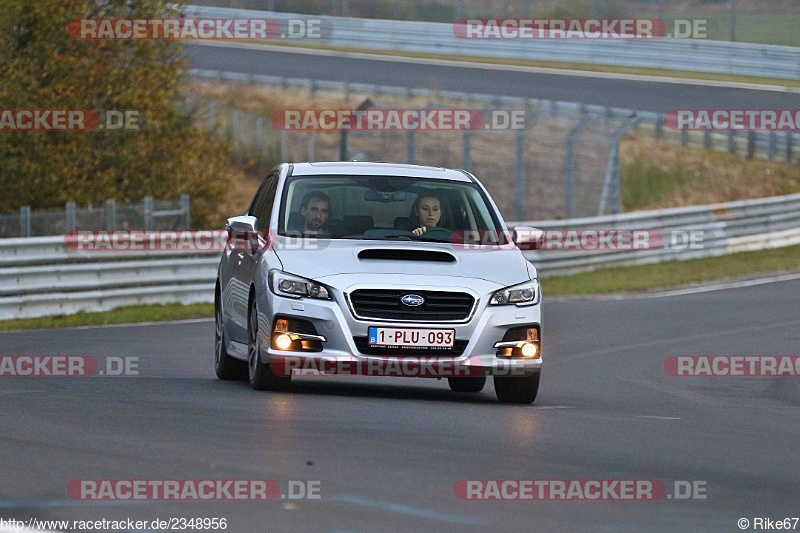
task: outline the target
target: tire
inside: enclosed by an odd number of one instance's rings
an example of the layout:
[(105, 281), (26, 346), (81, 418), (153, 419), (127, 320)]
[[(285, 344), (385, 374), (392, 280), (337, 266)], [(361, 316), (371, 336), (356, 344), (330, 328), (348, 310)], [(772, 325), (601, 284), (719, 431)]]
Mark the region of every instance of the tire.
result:
[(495, 377), (494, 380), (495, 389), (498, 400), (503, 403), (530, 404), (534, 402), (537, 396), (540, 380), (540, 372), (522, 377)]
[(253, 297), (250, 304), (250, 311), (248, 315), (248, 376), (250, 384), (254, 389), (259, 390), (284, 391), (288, 389), (291, 381), (291, 376), (285, 377), (274, 374), (269, 364), (264, 364), (261, 360), (260, 354), (261, 348), (258, 332), (258, 323), (257, 304), (255, 298)]
[(219, 294), (215, 299), (215, 373), (219, 380), (241, 380), (247, 378), (247, 364), (243, 361), (233, 358), (227, 353), (225, 341), (225, 331), (223, 325), (221, 306), (219, 302)]
[(479, 376), (477, 377), (460, 377), (456, 378), (452, 377), (447, 378), (450, 389), (455, 392), (473, 393), (477, 393), (482, 391), (486, 383), (486, 376)]

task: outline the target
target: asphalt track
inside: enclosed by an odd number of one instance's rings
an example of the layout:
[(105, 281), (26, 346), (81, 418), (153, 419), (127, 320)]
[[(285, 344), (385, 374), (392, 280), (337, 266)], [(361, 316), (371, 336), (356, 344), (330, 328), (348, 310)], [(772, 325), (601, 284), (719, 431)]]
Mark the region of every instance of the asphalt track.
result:
[(674, 109), (794, 109), (800, 108), (800, 94), (793, 92), (699, 84), (695, 82), (678, 83), (662, 81), (644, 81), (626, 78), (596, 77), (591, 74), (558, 74), (529, 71), (505, 70), (501, 67), (489, 70), (475, 67), (432, 64), (403, 58), (385, 59), (364, 57), (360, 54), (336, 54), (272, 48), (255, 49), (244, 47), (200, 45), (194, 44), (186, 46), (190, 67), (278, 76), (449, 90), (577, 102), (646, 111), (664, 112)]
[[(797, 355), (800, 344), (800, 279), (675, 297), (545, 301), (544, 370), (540, 396), (532, 407), (498, 404), (490, 383), (481, 394), (455, 394), (442, 382), (427, 379), (303, 378), (290, 393), (255, 392), (244, 382), (220, 382), (212, 375), (212, 321), (0, 333), (0, 355), (139, 356), (139, 378), (0, 378), (0, 518), (90, 519), (227, 517), (230, 531), (484, 531), (488, 529), (535, 531), (738, 531), (737, 519), (797, 517), (800, 513), (800, 415), (800, 378), (671, 377), (664, 372), (664, 359), (671, 355)], [(253, 502), (159, 502), (95, 504), (68, 499), (65, 488), (72, 479), (186, 479), (275, 479), (284, 490), (289, 480), (321, 480), (321, 500)], [(453, 484), (460, 479), (660, 479), (671, 489), (674, 480), (706, 481), (708, 499), (680, 501), (516, 502), (464, 502), (454, 497)]]

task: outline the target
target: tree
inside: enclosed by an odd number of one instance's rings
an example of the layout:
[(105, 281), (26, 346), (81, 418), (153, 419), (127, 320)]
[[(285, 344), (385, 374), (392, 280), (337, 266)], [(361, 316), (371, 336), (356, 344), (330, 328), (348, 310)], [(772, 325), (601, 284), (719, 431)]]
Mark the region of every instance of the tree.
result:
[(61, 109), (136, 110), (142, 118), (141, 131), (0, 131), (0, 211), (17, 210), (22, 204), (38, 208), (61, 206), (67, 201), (90, 205), (112, 198), (122, 202), (140, 199), (147, 194), (159, 198), (173, 198), (182, 193), (191, 193), (194, 225), (219, 224), (217, 206), (225, 202), (229, 189), (227, 182), (234, 176), (226, 147), (192, 126), (192, 117), (182, 117), (176, 111), (185, 72), (182, 44), (170, 40), (78, 40), (68, 36), (66, 23), (75, 18), (167, 18), (181, 15), (161, 0), (34, 0), (0, 3), (0, 109)]

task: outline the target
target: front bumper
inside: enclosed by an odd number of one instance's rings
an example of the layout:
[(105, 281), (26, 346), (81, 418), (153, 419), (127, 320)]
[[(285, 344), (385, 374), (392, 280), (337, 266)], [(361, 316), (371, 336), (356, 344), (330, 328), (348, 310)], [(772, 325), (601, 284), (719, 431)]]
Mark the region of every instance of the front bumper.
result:
[[(501, 342), (508, 329), (525, 325), (537, 325), (541, 332), (541, 303), (525, 307), (488, 305), (490, 295), (500, 287), (484, 280), (470, 280), (469, 289), (453, 285), (453, 278), (432, 279), (427, 277), (424, 284), (405, 282), (402, 287), (409, 290), (440, 290), (469, 291), (477, 296), (476, 308), (465, 322), (420, 322), (371, 319), (357, 319), (348, 303), (345, 294), (364, 284), (345, 284), (345, 288), (340, 290), (330, 284), (332, 300), (294, 299), (276, 295), (267, 289), (259, 295), (259, 310), (266, 310), (265, 316), (260, 317), (262, 340), (262, 361), (268, 363), (285, 358), (313, 361), (309, 367), (332, 369), (331, 361), (335, 361), (338, 368), (369, 368), (370, 362), (390, 365), (399, 359), (434, 359), (442, 363), (441, 368), (455, 367), (456, 376), (470, 375), (513, 376), (528, 375), (539, 372), (542, 365), (541, 337), (539, 337), (537, 355), (533, 358), (513, 358), (498, 356), (496, 343)], [(396, 355), (372, 355), (361, 353), (355, 339), (368, 336), (368, 328), (374, 327), (455, 329), (455, 341), (467, 341), (460, 355), (444, 354), (435, 350), (422, 354), (406, 355), (399, 348)], [(304, 320), (313, 324), (317, 334), (326, 340), (322, 343), (322, 351), (296, 351), (275, 349), (271, 343), (272, 319), (276, 315)], [(398, 284), (398, 275), (391, 282), (375, 283), (374, 287), (385, 287), (389, 284)], [(449, 377), (441, 375), (428, 377)], [(425, 375), (411, 373), (407, 375)]]

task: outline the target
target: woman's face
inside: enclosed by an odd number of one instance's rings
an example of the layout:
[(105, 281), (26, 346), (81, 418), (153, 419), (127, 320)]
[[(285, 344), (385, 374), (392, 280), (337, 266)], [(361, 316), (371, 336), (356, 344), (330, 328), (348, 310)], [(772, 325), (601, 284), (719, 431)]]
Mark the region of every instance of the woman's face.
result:
[(422, 197), (420, 200), (417, 212), (421, 224), (427, 227), (436, 227), (441, 217), (441, 208), (439, 199), (434, 197)]

